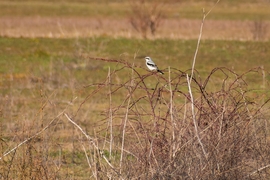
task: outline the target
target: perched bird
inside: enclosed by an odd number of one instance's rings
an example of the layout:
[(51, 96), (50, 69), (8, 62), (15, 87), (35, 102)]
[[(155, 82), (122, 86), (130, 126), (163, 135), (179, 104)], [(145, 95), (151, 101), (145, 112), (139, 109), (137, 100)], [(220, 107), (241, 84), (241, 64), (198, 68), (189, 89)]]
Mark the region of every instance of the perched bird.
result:
[(156, 71), (162, 74), (165, 74), (163, 72), (159, 70), (157, 66), (152, 60), (150, 57), (145, 57), (146, 63), (146, 65), (150, 71)]

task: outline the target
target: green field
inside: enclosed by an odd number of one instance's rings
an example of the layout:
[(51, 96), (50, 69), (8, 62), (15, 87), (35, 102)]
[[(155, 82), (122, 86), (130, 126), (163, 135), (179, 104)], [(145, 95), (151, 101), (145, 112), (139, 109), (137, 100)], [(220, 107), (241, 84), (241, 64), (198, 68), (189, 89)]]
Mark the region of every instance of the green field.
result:
[[(182, 71), (185, 71), (191, 68), (192, 63), (197, 41), (195, 40), (147, 40), (103, 37), (70, 39), (27, 38), (0, 38), (1, 53), (0, 57), (2, 60), (0, 70), (1, 74), (16, 74), (18, 73), (28, 75), (36, 76), (40, 79), (40, 67), (48, 72), (63, 67), (50, 66), (55, 63), (62, 63), (67, 66), (73, 66), (74, 71), (79, 74), (87, 73), (87, 80), (75, 77), (80, 83), (89, 83), (102, 80), (89, 75), (99, 72), (104, 74), (100, 78), (105, 77), (109, 66), (115, 67), (112, 63), (97, 62), (87, 59), (81, 57), (82, 54), (87, 54), (91, 57), (102, 57), (112, 59), (122, 59), (137, 66), (144, 67), (144, 61), (143, 57), (150, 56), (159, 64), (160, 69), (165, 69), (169, 67), (174, 67)], [(269, 48), (270, 46), (269, 41), (265, 42), (255, 42), (225, 41), (220, 41), (202, 40), (197, 59), (196, 68), (202, 76), (207, 75), (216, 67), (226, 67), (232, 69), (237, 73), (240, 74), (257, 67), (263, 67), (266, 71), (270, 68), (269, 59), (270, 53)], [(77, 66), (82, 68), (76, 72)]]
[[(1, 144), (0, 177), (4, 179), (177, 179), (268, 179), (269, 175), (270, 144), (269, 131), (269, 97), (270, 42), (266, 33), (264, 40), (213, 40), (205, 38), (201, 40), (196, 60), (193, 79), (190, 87), (187, 78), (191, 76), (193, 60), (197, 44), (197, 39), (168, 38), (164, 37), (144, 39), (140, 38), (116, 37), (102, 33), (98, 36), (53, 38), (43, 37), (18, 37), (3, 35), (0, 38), (0, 114)], [(130, 12), (130, 3), (126, 1), (103, 1), (99, 3), (91, 0), (71, 1), (43, 1), (39, 0), (27, 1), (4, 1), (0, 0), (0, 23), (13, 18), (37, 17), (54, 18), (86, 18), (119, 19), (128, 17)], [(266, 23), (270, 21), (269, 1), (220, 1), (205, 21), (206, 28), (208, 20), (215, 21), (233, 22), (261, 20)], [(209, 10), (215, 1), (194, 1), (178, 3), (172, 0), (162, 4), (165, 19), (202, 20), (202, 6)], [(146, 70), (144, 56), (150, 56), (166, 74), (162, 75)], [(152, 1), (147, 5), (151, 5), (159, 1)], [(0, 31), (6, 30), (4, 25)]]

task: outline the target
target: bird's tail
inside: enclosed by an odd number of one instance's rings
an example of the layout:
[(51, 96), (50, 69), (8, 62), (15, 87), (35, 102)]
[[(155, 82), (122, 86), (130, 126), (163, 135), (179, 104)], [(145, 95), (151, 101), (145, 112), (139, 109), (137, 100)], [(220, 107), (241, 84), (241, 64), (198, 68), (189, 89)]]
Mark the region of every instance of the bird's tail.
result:
[(159, 74), (164, 74), (161, 70), (157, 69), (157, 72), (161, 73)]

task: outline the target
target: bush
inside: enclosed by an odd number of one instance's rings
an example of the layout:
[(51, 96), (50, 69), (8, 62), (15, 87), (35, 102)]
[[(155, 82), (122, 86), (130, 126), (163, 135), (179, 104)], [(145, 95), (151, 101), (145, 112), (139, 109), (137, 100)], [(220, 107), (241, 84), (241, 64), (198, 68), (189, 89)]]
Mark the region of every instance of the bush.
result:
[[(261, 68), (251, 70), (245, 74), (239, 75), (226, 68), (215, 68), (203, 82), (198, 73), (192, 80), (195, 114), (193, 114), (191, 97), (187, 87), (187, 72), (182, 72), (176, 69), (169, 69), (168, 79), (154, 72), (142, 75), (138, 72), (136, 68), (122, 61), (117, 61), (124, 64), (124, 68), (131, 70), (130, 78), (125, 82), (115, 84), (110, 81), (117, 75), (117, 71), (110, 73), (103, 88), (111, 88), (110, 98), (118, 93), (125, 97), (122, 102), (106, 111), (108, 115), (106, 119), (108, 126), (103, 134), (112, 135), (111, 140), (107, 142), (108, 146), (113, 147), (114, 154), (111, 167), (104, 165), (103, 169), (97, 172), (99, 178), (108, 176), (108, 168), (111, 169), (111, 177), (129, 179), (134, 178), (151, 179), (265, 179), (269, 176), (267, 168), (269, 164), (268, 116), (266, 105), (269, 101), (264, 94), (257, 91), (248, 89), (248, 85), (243, 78), (254, 72), (260, 74)], [(217, 83), (215, 75), (221, 76)], [(108, 139), (102, 136), (97, 139)], [(107, 159), (112, 159), (108, 154)], [(112, 127), (113, 131), (109, 131)]]

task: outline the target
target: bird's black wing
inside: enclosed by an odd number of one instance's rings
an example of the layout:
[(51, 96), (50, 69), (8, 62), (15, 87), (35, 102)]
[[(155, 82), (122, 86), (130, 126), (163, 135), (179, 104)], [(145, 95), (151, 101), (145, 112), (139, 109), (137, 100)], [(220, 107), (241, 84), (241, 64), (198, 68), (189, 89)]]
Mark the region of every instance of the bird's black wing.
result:
[(152, 67), (157, 67), (155, 64), (147, 62), (146, 64)]

